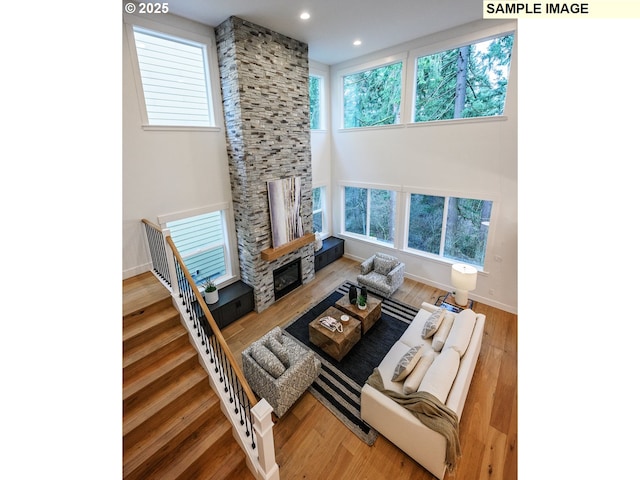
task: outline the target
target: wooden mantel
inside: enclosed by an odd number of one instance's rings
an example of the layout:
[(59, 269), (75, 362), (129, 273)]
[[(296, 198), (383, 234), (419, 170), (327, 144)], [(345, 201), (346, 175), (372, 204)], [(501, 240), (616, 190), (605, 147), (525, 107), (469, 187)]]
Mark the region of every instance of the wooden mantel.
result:
[(315, 234), (309, 233), (290, 242), (275, 248), (269, 248), (261, 251), (261, 256), (262, 260), (270, 262), (279, 258), (298, 249), (315, 241)]

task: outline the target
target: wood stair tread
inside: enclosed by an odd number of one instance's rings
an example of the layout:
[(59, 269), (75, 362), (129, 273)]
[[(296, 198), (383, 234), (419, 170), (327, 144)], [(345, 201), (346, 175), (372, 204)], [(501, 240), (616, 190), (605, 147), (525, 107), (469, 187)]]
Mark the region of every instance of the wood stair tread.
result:
[[(232, 461), (234, 456), (227, 453), (236, 453), (240, 448), (233, 437), (230, 424), (221, 422), (207, 421), (191, 436), (185, 440), (175, 452), (170, 461), (161, 462), (156, 470), (161, 472), (158, 478), (172, 480), (184, 478), (189, 479), (204, 478), (197, 472), (211, 470), (211, 463), (215, 464), (225, 460)], [(224, 476), (216, 476), (212, 475), (205, 478), (225, 478)], [(219, 452), (224, 452), (227, 454), (223, 456)]]
[(132, 366), (138, 362), (142, 361), (147, 357), (151, 356), (162, 350), (165, 351), (171, 344), (179, 339), (183, 339), (188, 344), (188, 333), (181, 324), (177, 324), (160, 333), (153, 339), (136, 346), (124, 353), (123, 358), (123, 368), (125, 369)]
[(156, 428), (150, 430), (142, 440), (133, 445), (129, 445), (125, 438), (123, 458), (123, 477), (134, 475), (136, 471), (145, 471), (145, 466), (149, 468), (156, 464), (167, 452), (175, 448), (194, 432), (196, 432), (205, 421), (218, 416), (216, 411), (221, 413), (217, 407), (219, 403), (213, 394), (207, 395), (203, 394), (200, 401), (193, 401), (184, 406), (178, 413)]
[(123, 382), (123, 400), (126, 400), (162, 379), (167, 379), (178, 376), (185, 370), (199, 366), (197, 359), (197, 354), (190, 344), (187, 344), (151, 367), (144, 370), (132, 378), (128, 379)]
[(131, 278), (123, 280), (123, 317), (135, 315), (141, 310), (151, 308), (155, 305), (165, 303), (171, 303), (171, 295), (167, 287), (163, 285), (153, 273), (149, 272), (144, 273)]
[(126, 342), (131, 339), (166, 322), (169, 322), (174, 319), (179, 323), (179, 315), (176, 309), (172, 306), (168, 306), (147, 315), (143, 315), (133, 322), (125, 322), (123, 319), (123, 342)]
[(193, 469), (200, 466), (199, 462), (194, 463), (194, 467), (190, 470), (190, 476), (180, 480), (190, 480), (194, 478), (207, 479), (230, 478), (228, 479), (239, 480), (235, 473), (244, 470), (248, 471), (250, 476), (245, 478), (255, 479), (246, 466), (244, 454), (230, 431), (229, 434), (229, 439), (224, 447), (220, 449), (206, 453), (206, 458), (205, 463), (195, 474)]
[(186, 401), (190, 401), (192, 397), (203, 391), (209, 391), (210, 387), (208, 381), (208, 376), (204, 370), (200, 369), (194, 369), (185, 373), (176, 384), (170, 383), (147, 398), (144, 403), (141, 403), (123, 412), (123, 436), (127, 435), (146, 422), (154, 420), (159, 417), (163, 418), (166, 414), (161, 414), (172, 407), (176, 410)]

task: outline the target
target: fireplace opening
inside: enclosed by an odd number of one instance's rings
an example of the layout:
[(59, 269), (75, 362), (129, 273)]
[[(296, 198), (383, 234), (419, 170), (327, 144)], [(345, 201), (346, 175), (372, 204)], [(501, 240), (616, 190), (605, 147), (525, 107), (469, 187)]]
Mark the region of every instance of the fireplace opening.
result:
[(276, 301), (302, 284), (301, 265), (301, 258), (297, 258), (297, 259), (273, 271), (274, 291), (274, 297)]

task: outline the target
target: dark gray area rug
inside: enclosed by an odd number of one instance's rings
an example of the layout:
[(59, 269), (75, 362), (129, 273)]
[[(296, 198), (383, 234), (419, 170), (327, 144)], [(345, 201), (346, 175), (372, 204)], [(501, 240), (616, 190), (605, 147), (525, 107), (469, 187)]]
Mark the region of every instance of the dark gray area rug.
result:
[(360, 398), (361, 390), (367, 379), (393, 345), (406, 329), (417, 313), (418, 309), (391, 299), (382, 299), (382, 316), (342, 360), (337, 361), (309, 342), (308, 324), (339, 300), (343, 295), (347, 294), (352, 283), (346, 282), (333, 293), (284, 328), (285, 332), (316, 353), (322, 364), (320, 375), (308, 390), (353, 432), (356, 436), (369, 445), (373, 444), (378, 436), (377, 432), (363, 421), (360, 416)]

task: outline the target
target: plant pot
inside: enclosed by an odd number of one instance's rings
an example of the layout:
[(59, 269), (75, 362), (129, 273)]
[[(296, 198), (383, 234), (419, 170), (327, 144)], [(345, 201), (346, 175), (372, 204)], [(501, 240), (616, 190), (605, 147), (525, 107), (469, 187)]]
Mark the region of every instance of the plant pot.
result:
[(367, 307), (366, 303), (365, 305), (362, 305), (358, 304), (357, 307), (358, 305), (358, 309), (363, 310), (365, 310)]
[(208, 304), (212, 304), (218, 302), (219, 298), (219, 294), (217, 288), (215, 291), (209, 292), (204, 291), (204, 298), (206, 303)]

